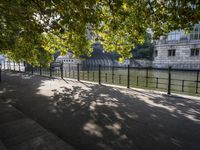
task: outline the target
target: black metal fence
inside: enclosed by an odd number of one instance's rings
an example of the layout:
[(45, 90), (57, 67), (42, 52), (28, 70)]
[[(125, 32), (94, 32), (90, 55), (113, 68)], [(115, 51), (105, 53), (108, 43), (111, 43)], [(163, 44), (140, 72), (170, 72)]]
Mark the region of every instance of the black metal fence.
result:
[(199, 70), (177, 70), (170, 67), (166, 70), (167, 69), (140, 68), (130, 67), (131, 66), (123, 67), (118, 67), (114, 66), (110, 67), (98, 65), (99, 66), (87, 66), (80, 64), (51, 64), (50, 67), (45, 68), (41, 67), (33, 67), (24, 63), (18, 64), (14, 62), (2, 62), (2, 69), (9, 70), (18, 71), (36, 75), (40, 75), (45, 76), (52, 77), (71, 78), (79, 80), (77, 81), (84, 80), (89, 81), (96, 82), (100, 84), (112, 84), (124, 86), (128, 88), (132, 87), (139, 88), (157, 90), (161, 91), (165, 91), (169, 94), (174, 93), (183, 93), (191, 95), (195, 95), (200, 96), (200, 91)]

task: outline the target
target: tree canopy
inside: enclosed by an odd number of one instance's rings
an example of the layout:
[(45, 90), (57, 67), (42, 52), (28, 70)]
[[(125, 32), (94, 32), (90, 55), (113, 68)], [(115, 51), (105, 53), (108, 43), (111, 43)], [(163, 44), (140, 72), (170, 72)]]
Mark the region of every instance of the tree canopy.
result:
[(144, 43), (136, 46), (132, 51), (132, 53), (134, 57), (131, 59), (136, 59), (149, 60), (153, 60), (153, 54), (154, 46), (152, 40), (151, 34), (147, 33), (145, 37)]
[(64, 54), (70, 49), (77, 56), (85, 54), (89, 55), (92, 51), (91, 44), (97, 41), (101, 43), (106, 51), (114, 51), (119, 53), (124, 58), (131, 56), (131, 51), (135, 46), (144, 42), (147, 29), (151, 29), (153, 32), (153, 37), (156, 38), (172, 30), (179, 29), (184, 29), (189, 30), (195, 24), (199, 22), (200, 16), (200, 5), (197, 0), (170, 0), (168, 1), (162, 0), (83, 0), (18, 0), (0, 0), (0, 10), (1, 14), (0, 19), (0, 53), (5, 54), (16, 61), (23, 60), (35, 65), (44, 64), (52, 60), (52, 54), (59, 50)]

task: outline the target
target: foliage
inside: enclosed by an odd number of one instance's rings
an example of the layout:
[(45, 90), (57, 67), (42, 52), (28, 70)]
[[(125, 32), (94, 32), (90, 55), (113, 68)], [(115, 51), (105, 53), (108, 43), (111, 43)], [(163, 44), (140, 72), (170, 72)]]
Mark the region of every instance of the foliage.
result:
[(153, 52), (154, 46), (152, 42), (151, 43), (152, 39), (151, 34), (147, 33), (145, 38), (145, 42), (141, 45), (137, 45), (132, 51), (133, 57), (133, 59), (143, 59), (152, 60), (153, 58)]
[(90, 55), (92, 51), (91, 44), (98, 40), (101, 43), (106, 51), (118, 52), (123, 57), (121, 58), (131, 57), (131, 50), (137, 45), (143, 43), (147, 29), (152, 28), (154, 38), (173, 30), (182, 28), (188, 30), (196, 23), (198, 23), (200, 16), (200, 5), (197, 1), (191, 0), (171, 0), (167, 1), (161, 0), (143, 0), (139, 1), (135, 0), (57, 0), (46, 0), (42, 1), (38, 0), (0, 0), (0, 10), (1, 14), (0, 19), (0, 52), (17, 61), (24, 60), (35, 65), (46, 62), (53, 61), (52, 54), (58, 50), (64, 55), (69, 49), (77, 56), (84, 54)]
[(151, 44), (143, 43), (145, 44), (136, 47), (133, 51), (133, 59), (142, 59), (153, 60), (153, 45)]

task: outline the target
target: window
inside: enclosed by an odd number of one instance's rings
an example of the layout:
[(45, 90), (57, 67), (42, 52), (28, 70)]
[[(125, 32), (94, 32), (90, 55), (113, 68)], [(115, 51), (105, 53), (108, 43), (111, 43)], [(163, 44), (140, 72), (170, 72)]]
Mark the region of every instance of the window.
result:
[(192, 49), (191, 50), (191, 56), (199, 56), (199, 51), (200, 49), (198, 48), (194, 48)]
[(168, 56), (175, 56), (176, 52), (176, 50), (175, 49), (171, 49), (169, 50), (168, 51)]
[(190, 39), (193, 40), (199, 40), (200, 38), (200, 25), (199, 24), (195, 26), (194, 27), (193, 29), (190, 33)]
[(167, 39), (169, 41), (174, 41), (179, 40), (182, 33), (181, 31), (177, 30), (175, 31), (173, 31), (168, 34)]
[(154, 52), (154, 57), (157, 57), (158, 55), (158, 51), (156, 49)]

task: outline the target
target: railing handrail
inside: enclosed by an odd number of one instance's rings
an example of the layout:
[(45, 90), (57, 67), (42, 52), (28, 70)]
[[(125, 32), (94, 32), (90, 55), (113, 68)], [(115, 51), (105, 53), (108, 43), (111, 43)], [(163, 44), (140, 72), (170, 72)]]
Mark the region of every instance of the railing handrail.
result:
[[(62, 78), (67, 77), (67, 71), (68, 73), (68, 77), (71, 78), (76, 78), (78, 81), (83, 80), (91, 80), (100, 84), (105, 82), (108, 83), (122, 85), (127, 86), (127, 88), (131, 87), (135, 85), (136, 87), (149, 88), (153, 86), (154, 86), (155, 89), (166, 89), (168, 94), (171, 94), (171, 90), (175, 91), (174, 89), (175, 85), (177, 87), (176, 92), (178, 88), (182, 88), (178, 91), (185, 92), (187, 92), (187, 88), (191, 88), (195, 89), (195, 94), (200, 94), (199, 89), (200, 89), (199, 84), (200, 83), (199, 76), (199, 70), (195, 70), (196, 74), (196, 79), (180, 79), (174, 78), (170, 75), (173, 74), (173, 70), (180, 71), (190, 71), (192, 70), (181, 69), (176, 69), (168, 68), (168, 77), (151, 76), (150, 71), (161, 70), (167, 70), (165, 69), (156, 69), (148, 67), (141, 68), (126, 66), (128, 67), (104, 66), (98, 65), (98, 68), (90, 67), (88, 67), (80, 64), (74, 65), (68, 65), (68, 67), (61, 65), (60, 67), (54, 68), (50, 66), (49, 68), (44, 68), (40, 66), (38, 67), (32, 67), (26, 68), (27, 66), (28, 65), (24, 66), (21, 64), (17, 64), (8, 62), (3, 64), (2, 63), (2, 68), (11, 70), (16, 71), (23, 71), (34, 74), (40, 75), (44, 75), (44, 76), (48, 75), (51, 77), (55, 76), (59, 76)], [(146, 75), (135, 75), (133, 71), (138, 70), (146, 71)], [(122, 74), (116, 71), (120, 68), (123, 68), (125, 74)], [(110, 68), (109, 69), (108, 71), (106, 67)], [(85, 69), (81, 69), (84, 66)]]

